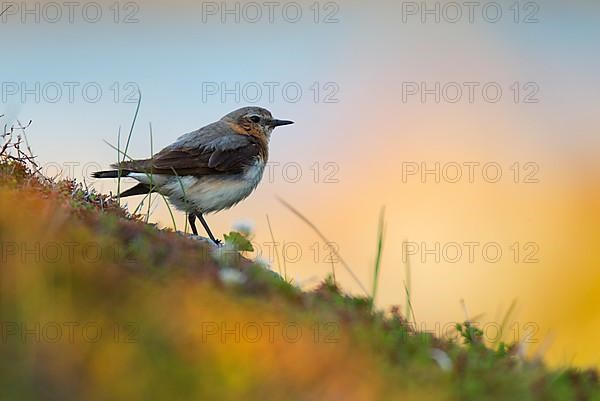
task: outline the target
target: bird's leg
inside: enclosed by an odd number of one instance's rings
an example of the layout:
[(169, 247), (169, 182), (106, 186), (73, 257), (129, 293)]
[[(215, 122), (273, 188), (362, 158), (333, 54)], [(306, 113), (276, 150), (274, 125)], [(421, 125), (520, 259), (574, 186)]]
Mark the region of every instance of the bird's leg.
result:
[(202, 224), (204, 228), (208, 234), (210, 238), (216, 245), (220, 245), (221, 243), (221, 241), (216, 239), (215, 238), (210, 229), (202, 214), (198, 214), (197, 216)]
[(192, 230), (193, 234), (197, 236), (198, 234), (198, 232), (195, 224), (196, 216), (194, 213), (189, 213), (188, 216), (188, 220)]

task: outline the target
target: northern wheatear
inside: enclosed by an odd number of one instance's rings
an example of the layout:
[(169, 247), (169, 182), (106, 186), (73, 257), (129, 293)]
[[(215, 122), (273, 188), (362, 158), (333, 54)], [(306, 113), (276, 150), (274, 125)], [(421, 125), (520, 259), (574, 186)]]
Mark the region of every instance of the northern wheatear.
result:
[(276, 127), (294, 123), (291, 121), (274, 119), (268, 110), (258, 107), (245, 107), (229, 113), (218, 121), (197, 130), (184, 135), (149, 159), (126, 161), (111, 165), (115, 170), (95, 172), (92, 176), (96, 178), (109, 178), (128, 177), (137, 180), (139, 184), (121, 193), (121, 197), (146, 194), (157, 191), (167, 197), (176, 208), (186, 212), (194, 235), (198, 235), (195, 223), (196, 216), (200, 221), (211, 239), (218, 244), (202, 214), (228, 209), (249, 196), (261, 180), (268, 157), (268, 146), (271, 134)]

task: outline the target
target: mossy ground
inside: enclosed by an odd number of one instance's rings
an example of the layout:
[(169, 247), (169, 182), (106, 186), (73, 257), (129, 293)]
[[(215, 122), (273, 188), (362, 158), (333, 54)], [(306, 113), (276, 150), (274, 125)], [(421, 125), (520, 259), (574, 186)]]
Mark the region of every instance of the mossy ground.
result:
[[(167, 230), (160, 230), (121, 209), (114, 198), (94, 193), (71, 181), (52, 182), (35, 176), (23, 161), (2, 157), (0, 164), (0, 243), (2, 247), (0, 278), (1, 341), (0, 346), (0, 400), (121, 400), (544, 400), (600, 400), (597, 372), (569, 369), (550, 371), (539, 362), (521, 359), (513, 345), (491, 349), (478, 340), (478, 333), (462, 325), (464, 345), (413, 331), (396, 309), (386, 313), (373, 311), (369, 299), (346, 295), (329, 279), (312, 292), (305, 292), (234, 252), (213, 254), (207, 246)], [(445, 364), (431, 355), (448, 357)]]

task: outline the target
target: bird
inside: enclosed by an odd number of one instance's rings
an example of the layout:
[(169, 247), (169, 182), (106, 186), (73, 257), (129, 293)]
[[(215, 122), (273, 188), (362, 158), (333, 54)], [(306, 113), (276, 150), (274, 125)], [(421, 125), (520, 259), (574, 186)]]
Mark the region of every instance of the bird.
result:
[(138, 180), (138, 184), (120, 194), (121, 198), (158, 192), (167, 198), (179, 210), (187, 213), (192, 232), (197, 237), (198, 231), (195, 222), (199, 220), (210, 238), (215, 244), (220, 245), (221, 241), (216, 239), (206, 221), (203, 215), (228, 209), (245, 199), (255, 190), (262, 178), (269, 154), (269, 143), (271, 135), (276, 127), (294, 124), (293, 121), (275, 119), (270, 111), (261, 107), (244, 107), (231, 112), (215, 122), (181, 136), (175, 141), (148, 159), (123, 161), (111, 165), (112, 170), (94, 172), (92, 176), (99, 179), (126, 177)]

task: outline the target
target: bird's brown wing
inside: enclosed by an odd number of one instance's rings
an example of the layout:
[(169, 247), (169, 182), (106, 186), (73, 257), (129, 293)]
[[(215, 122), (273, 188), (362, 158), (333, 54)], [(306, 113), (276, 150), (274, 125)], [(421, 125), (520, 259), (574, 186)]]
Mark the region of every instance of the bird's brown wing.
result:
[(155, 174), (186, 176), (199, 176), (233, 174), (241, 173), (245, 167), (254, 163), (260, 154), (260, 146), (252, 137), (239, 136), (233, 146), (231, 140), (224, 141), (228, 146), (222, 146), (217, 142), (205, 147), (167, 147), (150, 159), (122, 163), (120, 168), (136, 172), (145, 172)]

